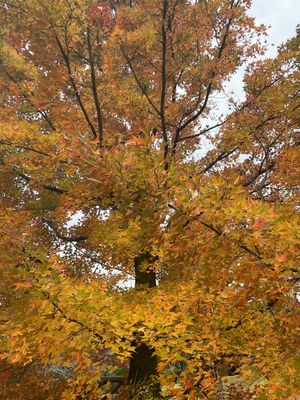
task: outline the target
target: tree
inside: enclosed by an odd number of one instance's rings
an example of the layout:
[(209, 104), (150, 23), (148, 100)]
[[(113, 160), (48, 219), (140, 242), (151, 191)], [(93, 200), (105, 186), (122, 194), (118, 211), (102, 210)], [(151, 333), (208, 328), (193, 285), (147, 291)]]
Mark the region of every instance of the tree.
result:
[[(299, 305), (297, 299), (299, 288), (299, 34), (281, 47), (276, 58), (262, 60), (264, 30), (248, 14), (251, 0), (156, 0), (152, 1), (32, 0), (1, 1), (0, 95), (1, 195), (1, 293), (2, 321), (0, 379), (6, 382), (3, 391), (5, 398), (28, 398), (103, 399), (113, 395), (125, 399), (184, 398), (223, 399), (227, 398), (294, 399), (299, 395)], [(229, 79), (245, 63), (247, 67), (244, 79), (245, 100), (238, 103), (233, 96), (228, 98), (227, 111), (217, 113)], [(205, 139), (210, 141), (209, 151), (205, 151)], [(18, 394), (13, 388), (18, 375)], [(28, 372), (25, 380), (20, 369)]]

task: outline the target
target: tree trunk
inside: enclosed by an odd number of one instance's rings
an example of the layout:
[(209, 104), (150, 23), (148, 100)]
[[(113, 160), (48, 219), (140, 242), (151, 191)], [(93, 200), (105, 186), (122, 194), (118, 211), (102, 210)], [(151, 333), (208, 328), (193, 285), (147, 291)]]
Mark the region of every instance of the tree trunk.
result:
[[(130, 360), (129, 377), (129, 381), (132, 386), (132, 390), (129, 399), (144, 399), (148, 398), (154, 399), (159, 398), (160, 392), (160, 385), (156, 379), (157, 375), (157, 368), (158, 360), (156, 355), (154, 355), (154, 350), (146, 344), (141, 342), (139, 338), (137, 338), (135, 351)], [(135, 287), (145, 287), (152, 288), (156, 287), (156, 275), (155, 271), (151, 269), (151, 265), (155, 260), (147, 251), (135, 258), (134, 264), (135, 270)], [(149, 267), (145, 269), (145, 264)]]
[[(156, 287), (156, 275), (155, 271), (151, 268), (151, 264), (153, 264), (156, 259), (156, 258), (152, 256), (149, 252), (146, 252), (136, 257), (134, 261), (135, 273), (135, 287), (138, 287), (143, 286), (151, 288)], [(146, 270), (144, 264), (148, 264), (148, 268)]]

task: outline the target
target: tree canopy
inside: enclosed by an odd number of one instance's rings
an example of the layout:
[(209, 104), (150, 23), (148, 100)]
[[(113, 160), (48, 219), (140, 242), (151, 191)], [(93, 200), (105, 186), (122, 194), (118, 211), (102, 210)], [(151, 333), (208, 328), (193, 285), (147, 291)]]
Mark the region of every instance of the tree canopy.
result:
[[(299, 181), (300, 171), (299, 32), (279, 48), (275, 58), (264, 58), (266, 28), (256, 23), (249, 13), (251, 0), (0, 0), (0, 305), (1, 309), (0, 352), (0, 397), (4, 399), (205, 399), (297, 399), (300, 393), (299, 322)], [(246, 70), (243, 79), (244, 97), (241, 101), (228, 92), (228, 81), (243, 65)]]

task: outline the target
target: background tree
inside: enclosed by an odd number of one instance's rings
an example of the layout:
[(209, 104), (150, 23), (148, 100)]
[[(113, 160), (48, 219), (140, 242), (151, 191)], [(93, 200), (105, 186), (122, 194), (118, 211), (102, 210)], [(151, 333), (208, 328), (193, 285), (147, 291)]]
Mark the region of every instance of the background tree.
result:
[[(2, 394), (13, 398), (105, 399), (112, 395), (126, 398), (223, 399), (228, 398), (295, 399), (299, 393), (299, 306), (297, 299), (299, 283), (299, 33), (282, 47), (275, 59), (259, 59), (264, 50), (261, 41), (266, 31), (248, 15), (251, 0), (157, 0), (151, 1), (13, 0), (1, 2), (0, 93), (1, 197), (1, 293), (2, 321), (0, 379), (5, 383)], [(228, 98), (228, 112), (221, 113), (218, 100), (226, 91), (226, 81), (246, 62), (247, 68), (244, 79), (245, 99), (242, 103)], [(196, 151), (204, 148), (203, 137), (210, 141), (211, 149), (202, 156)], [(21, 390), (14, 391), (16, 379)]]

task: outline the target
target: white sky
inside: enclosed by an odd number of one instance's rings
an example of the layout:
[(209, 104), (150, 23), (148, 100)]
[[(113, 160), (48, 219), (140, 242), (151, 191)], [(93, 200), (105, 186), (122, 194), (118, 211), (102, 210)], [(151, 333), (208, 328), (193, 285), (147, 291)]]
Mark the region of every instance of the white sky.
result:
[(269, 30), (269, 36), (270, 42), (278, 46), (289, 38), (295, 35), (297, 24), (300, 24), (300, 0), (253, 0), (253, 4), (250, 13), (255, 17), (257, 22), (272, 26)]
[[(288, 39), (295, 36), (297, 24), (300, 24), (300, 0), (253, 0), (250, 13), (255, 19), (257, 24), (263, 24), (269, 27), (268, 32), (268, 50), (264, 57), (274, 57), (277, 51), (277, 47), (283, 43)], [(243, 77), (245, 69), (245, 66), (239, 69), (225, 86), (227, 94), (233, 93), (236, 100), (240, 101), (244, 101), (243, 82)], [(216, 98), (218, 98), (217, 107), (215, 111), (216, 116), (228, 112), (228, 106), (227, 99), (221, 95)], [(195, 158), (204, 155), (211, 147), (209, 141), (204, 137), (201, 138), (201, 148), (195, 152)], [(208, 119), (207, 122), (213, 125), (216, 121)]]
[[(269, 27), (268, 32), (269, 35), (268, 40), (268, 50), (265, 56), (268, 57), (274, 57), (277, 51), (277, 47), (296, 34), (296, 28), (299, 23), (300, 25), (300, 0), (253, 0), (252, 6), (249, 13), (255, 18), (257, 24), (263, 24)], [(234, 92), (236, 99), (241, 101), (244, 99), (243, 92), (243, 80), (244, 68), (240, 68), (237, 72), (226, 86), (228, 90)], [(220, 105), (220, 111), (223, 112), (228, 107)]]

